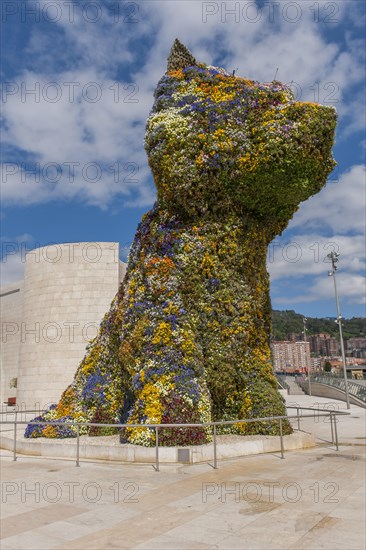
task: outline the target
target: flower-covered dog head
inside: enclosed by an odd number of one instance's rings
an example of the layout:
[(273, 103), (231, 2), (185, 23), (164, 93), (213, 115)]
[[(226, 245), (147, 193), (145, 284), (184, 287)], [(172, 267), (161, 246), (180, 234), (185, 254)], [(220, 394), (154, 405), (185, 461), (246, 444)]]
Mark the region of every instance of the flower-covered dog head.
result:
[(300, 203), (320, 190), (335, 165), (331, 152), (336, 122), (336, 113), (333, 107), (325, 107), (317, 104), (296, 102), (290, 88), (276, 81), (264, 84), (231, 75), (224, 70), (197, 63), (190, 52), (176, 39), (169, 58), (167, 73), (160, 81), (155, 92), (155, 103), (147, 123), (145, 145), (158, 193), (159, 203), (170, 210), (179, 210), (190, 216), (215, 215), (234, 213), (241, 215), (253, 215), (257, 218), (270, 219), (286, 225)]

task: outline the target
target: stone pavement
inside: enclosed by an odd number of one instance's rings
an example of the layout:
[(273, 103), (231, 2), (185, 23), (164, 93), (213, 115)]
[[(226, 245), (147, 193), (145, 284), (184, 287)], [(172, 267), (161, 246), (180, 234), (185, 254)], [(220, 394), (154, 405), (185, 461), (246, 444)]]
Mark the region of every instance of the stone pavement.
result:
[[(219, 462), (217, 471), (207, 464), (187, 465), (163, 465), (158, 473), (151, 466), (84, 461), (78, 469), (73, 461), (21, 456), (13, 463), (10, 451), (1, 450), (2, 490), (1, 513), (2, 517), (1, 550), (42, 549), (195, 549), (298, 549), (360, 550), (365, 548), (365, 410), (351, 404), (351, 416), (339, 418), (338, 431), (340, 444), (339, 451), (330, 443), (330, 424), (322, 418), (301, 419), (301, 429), (315, 432), (318, 446), (307, 450), (288, 452), (283, 460), (276, 454), (257, 455)], [(287, 403), (345, 410), (345, 403), (314, 397), (297, 395), (287, 397)]]

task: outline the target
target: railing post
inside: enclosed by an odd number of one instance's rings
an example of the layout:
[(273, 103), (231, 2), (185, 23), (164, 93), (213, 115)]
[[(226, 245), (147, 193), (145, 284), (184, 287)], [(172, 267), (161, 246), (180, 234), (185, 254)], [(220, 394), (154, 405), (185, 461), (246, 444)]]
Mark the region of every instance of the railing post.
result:
[(14, 428), (14, 434), (13, 451), (13, 461), (15, 461), (17, 460), (16, 453), (16, 447), (17, 429), (17, 411), (15, 411)]
[(330, 412), (330, 420), (331, 430), (332, 444), (334, 444), (334, 434), (333, 421), (333, 417), (334, 419), (332, 412)]
[(337, 420), (336, 416), (332, 411), (331, 414), (333, 417), (334, 428), (335, 440), (336, 451), (339, 451), (338, 441), (337, 426)]
[(299, 411), (299, 407), (297, 407), (297, 417), (298, 429), (300, 432), (300, 420)]
[(217, 455), (216, 438), (216, 424), (214, 424), (213, 429), (213, 435), (214, 453), (214, 469), (217, 469)]
[(76, 467), (80, 467), (79, 458), (79, 447), (80, 437), (79, 428), (79, 424), (77, 424), (77, 445), (76, 462)]
[(158, 430), (158, 426), (155, 427), (156, 446), (156, 463), (155, 467), (156, 471), (159, 471), (159, 439)]
[(283, 437), (282, 420), (282, 418), (279, 419), (280, 432), (280, 436), (281, 452), (281, 459), (284, 459), (284, 454)]

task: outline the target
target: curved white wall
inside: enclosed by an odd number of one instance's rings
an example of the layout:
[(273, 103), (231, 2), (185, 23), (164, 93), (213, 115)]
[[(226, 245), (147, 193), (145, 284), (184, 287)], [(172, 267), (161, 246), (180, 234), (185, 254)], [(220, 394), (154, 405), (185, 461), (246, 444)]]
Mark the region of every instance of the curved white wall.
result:
[(103, 242), (92, 243), (86, 242), (48, 246), (29, 252), (26, 257), (23, 298), (23, 312), (22, 316), (18, 374), (17, 405), (22, 409), (43, 408), (58, 401), (63, 391), (72, 380), (89, 340), (93, 338), (101, 321), (118, 289), (119, 283), (124, 274), (125, 264), (119, 261), (119, 243)]
[(1, 288), (0, 297), (1, 323), (1, 346), (0, 369), (0, 401), (1, 405), (9, 399), (17, 396), (17, 389), (10, 386), (11, 380), (17, 378), (20, 346), (20, 327), (22, 319), (22, 292), (23, 282), (6, 285), (8, 286)]

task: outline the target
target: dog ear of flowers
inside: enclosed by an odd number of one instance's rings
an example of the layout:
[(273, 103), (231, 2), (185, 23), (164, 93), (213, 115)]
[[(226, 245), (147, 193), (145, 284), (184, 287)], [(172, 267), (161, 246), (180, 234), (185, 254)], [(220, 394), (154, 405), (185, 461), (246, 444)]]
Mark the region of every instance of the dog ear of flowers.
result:
[[(155, 431), (143, 424), (206, 423), (212, 421), (261, 418), (286, 415), (285, 403), (278, 391), (270, 357), (271, 313), (266, 256), (268, 243), (285, 228), (300, 203), (321, 189), (334, 166), (331, 151), (336, 121), (335, 109), (311, 103), (296, 102), (290, 89), (278, 82), (263, 84), (228, 74), (225, 70), (198, 63), (184, 45), (176, 41), (169, 56), (167, 72), (156, 87), (154, 106), (147, 122), (145, 144), (158, 195), (157, 203), (139, 224), (130, 253), (125, 277), (95, 339), (89, 346), (72, 383), (64, 392), (59, 403), (39, 418), (38, 422), (59, 420), (63, 426), (27, 426), (26, 437), (70, 437), (77, 434), (71, 421), (105, 423), (119, 422), (129, 424), (122, 432), (123, 441), (149, 446), (155, 444)], [(190, 428), (160, 428), (159, 436), (160, 445), (186, 445), (208, 443), (212, 429), (204, 425)], [(278, 435), (278, 421), (264, 420), (245, 424), (237, 423), (219, 428), (219, 433)], [(105, 435), (114, 433), (115, 428), (83, 427), (81, 433)], [(290, 423), (283, 421), (283, 433), (291, 433)]]

